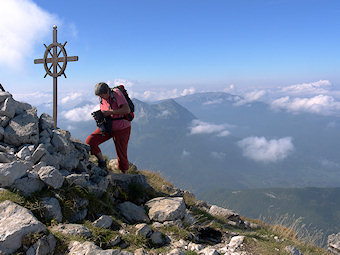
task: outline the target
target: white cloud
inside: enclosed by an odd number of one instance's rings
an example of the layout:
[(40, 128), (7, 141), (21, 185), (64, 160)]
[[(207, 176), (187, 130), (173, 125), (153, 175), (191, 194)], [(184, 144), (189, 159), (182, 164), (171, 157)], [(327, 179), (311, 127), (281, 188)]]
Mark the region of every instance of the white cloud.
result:
[(223, 99), (219, 98), (221, 99), (212, 100), (204, 102), (203, 105), (208, 105), (217, 104), (221, 104), (223, 101)]
[(134, 84), (135, 83), (129, 80), (119, 78), (117, 79), (116, 79), (112, 81), (107, 81), (107, 84), (112, 87), (116, 86), (123, 85), (127, 88), (129, 88), (133, 87)]
[(219, 152), (211, 152), (210, 154), (213, 158), (220, 159), (220, 160), (225, 158), (226, 154), (227, 153)]
[(244, 95), (244, 98), (242, 98), (237, 102), (234, 104), (238, 106), (242, 105), (256, 101), (257, 101), (266, 94), (266, 91), (264, 90), (255, 90), (257, 91), (252, 91)]
[(183, 149), (182, 153), (182, 157), (187, 157), (191, 155), (191, 152), (190, 152), (185, 149)]
[(196, 90), (195, 89), (191, 87), (192, 88), (186, 89), (185, 89), (179, 94), (182, 96), (190, 95), (195, 93)]
[(22, 67), (26, 58), (32, 55), (33, 48), (36, 43), (41, 43), (41, 39), (48, 33), (52, 33), (51, 31), (53, 23), (57, 21), (55, 16), (38, 7), (33, 1), (27, 0), (0, 0), (0, 8), (1, 12), (0, 19), (0, 65), (14, 69), (17, 69)]
[(310, 98), (291, 98), (288, 96), (279, 98), (275, 100), (270, 104), (273, 109), (285, 109), (289, 111), (294, 113), (305, 112), (314, 113), (324, 115), (328, 115), (335, 114), (340, 112), (340, 102), (336, 101), (333, 97), (325, 95), (320, 95)]
[(37, 106), (37, 103), (42, 104), (51, 103), (53, 99), (53, 97), (52, 93), (48, 92), (35, 92), (31, 93), (13, 93), (13, 98), (18, 101), (26, 102), (34, 106)]
[(70, 93), (66, 96), (61, 99), (61, 103), (64, 104), (65, 104), (71, 101), (71, 102), (77, 99), (82, 98), (82, 93), (78, 92), (73, 92), (71, 93)]
[(238, 146), (243, 150), (243, 154), (244, 156), (259, 162), (274, 162), (285, 159), (294, 149), (294, 145), (293, 145), (291, 137), (285, 137), (280, 139), (276, 139), (268, 140), (264, 137), (259, 137), (253, 136), (244, 139), (238, 142)]
[(94, 104), (96, 105), (87, 105), (73, 109), (68, 111), (64, 111), (61, 113), (67, 120), (76, 122), (92, 120), (93, 118), (91, 115), (92, 112), (98, 110), (99, 110), (99, 104)]
[(175, 89), (163, 90), (165, 89), (150, 90), (146, 90), (141, 92), (133, 91), (129, 92), (130, 96), (136, 98), (137, 98), (143, 101), (149, 101), (149, 102), (167, 99), (181, 97), (179, 96), (184, 96), (189, 95), (195, 93), (195, 89), (192, 88), (186, 89), (181, 90), (177, 88), (173, 88)]
[(164, 119), (171, 115), (171, 112), (167, 110), (165, 110), (163, 111), (155, 117), (159, 118), (163, 118)]
[(235, 90), (235, 86), (236, 85), (232, 84), (222, 90), (225, 91), (223, 92), (229, 93), (234, 91)]
[(280, 92), (291, 94), (298, 94), (302, 95), (311, 94), (323, 94), (328, 93), (328, 89), (330, 88), (331, 84), (332, 83), (328, 80), (320, 80), (316, 82), (306, 83), (297, 84), (282, 88)]
[(190, 133), (191, 135), (202, 134), (216, 134), (219, 136), (226, 136), (230, 134), (231, 133), (227, 130), (225, 129), (231, 127), (230, 125), (226, 124), (214, 124), (197, 120), (193, 120), (191, 126), (189, 127), (190, 129)]

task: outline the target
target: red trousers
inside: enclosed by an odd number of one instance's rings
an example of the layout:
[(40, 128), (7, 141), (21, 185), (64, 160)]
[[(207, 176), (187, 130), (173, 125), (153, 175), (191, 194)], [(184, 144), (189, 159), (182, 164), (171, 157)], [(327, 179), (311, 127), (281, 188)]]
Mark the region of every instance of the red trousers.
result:
[(98, 128), (90, 135), (86, 138), (85, 143), (89, 145), (90, 145), (92, 155), (96, 155), (101, 152), (99, 145), (104, 142), (110, 139), (112, 137), (115, 145), (118, 162), (118, 168), (123, 171), (125, 171), (129, 169), (129, 162), (127, 156), (127, 152), (129, 137), (130, 137), (131, 127), (129, 127), (124, 129), (116, 131), (112, 131), (111, 134), (107, 134), (103, 135), (99, 128)]

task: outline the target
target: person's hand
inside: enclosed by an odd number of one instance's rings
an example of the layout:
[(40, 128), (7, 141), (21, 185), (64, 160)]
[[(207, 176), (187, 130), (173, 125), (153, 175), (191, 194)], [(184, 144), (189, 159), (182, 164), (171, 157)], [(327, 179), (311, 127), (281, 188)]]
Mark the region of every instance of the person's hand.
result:
[(110, 116), (112, 113), (112, 111), (102, 111), (102, 112), (104, 116), (105, 117)]

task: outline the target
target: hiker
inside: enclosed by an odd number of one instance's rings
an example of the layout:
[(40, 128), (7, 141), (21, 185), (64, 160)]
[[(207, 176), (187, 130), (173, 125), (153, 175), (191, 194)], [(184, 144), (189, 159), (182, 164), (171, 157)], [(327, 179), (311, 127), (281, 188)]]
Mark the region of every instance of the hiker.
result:
[(111, 116), (112, 128), (106, 132), (102, 132), (99, 127), (90, 135), (86, 139), (85, 143), (90, 145), (92, 155), (95, 155), (98, 159), (98, 166), (106, 170), (106, 163), (99, 147), (100, 144), (112, 138), (115, 145), (118, 162), (118, 168), (123, 174), (129, 169), (129, 163), (127, 155), (128, 142), (129, 140), (131, 129), (131, 123), (123, 117), (126, 114), (130, 113), (130, 107), (124, 95), (118, 88), (111, 90), (107, 84), (103, 82), (101, 82), (95, 85), (95, 95), (100, 96), (100, 110), (104, 116), (104, 117)]

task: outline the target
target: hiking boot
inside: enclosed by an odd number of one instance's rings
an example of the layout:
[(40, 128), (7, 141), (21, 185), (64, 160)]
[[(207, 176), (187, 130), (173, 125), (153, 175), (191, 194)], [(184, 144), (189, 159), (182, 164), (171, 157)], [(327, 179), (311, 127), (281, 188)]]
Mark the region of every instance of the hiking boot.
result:
[(107, 168), (106, 161), (104, 160), (99, 160), (98, 163), (98, 167), (102, 168), (103, 169), (107, 170)]

